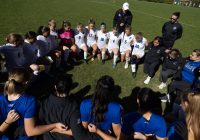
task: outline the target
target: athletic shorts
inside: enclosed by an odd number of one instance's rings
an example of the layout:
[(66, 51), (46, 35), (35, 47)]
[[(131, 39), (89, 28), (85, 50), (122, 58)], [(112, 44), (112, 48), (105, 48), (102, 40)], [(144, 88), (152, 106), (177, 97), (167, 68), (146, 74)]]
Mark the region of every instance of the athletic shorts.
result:
[(121, 54), (125, 54), (127, 50), (128, 51), (129, 50), (130, 52), (132, 48), (130, 47), (132, 46), (120, 46), (120, 52)]
[(92, 47), (95, 43), (96, 44), (98, 43), (95, 41), (88, 41), (87, 44), (88, 47)]
[(109, 45), (108, 48), (108, 52), (111, 53), (113, 52), (112, 49), (116, 49), (115, 48), (119, 50), (119, 46), (118, 45), (112, 46)]

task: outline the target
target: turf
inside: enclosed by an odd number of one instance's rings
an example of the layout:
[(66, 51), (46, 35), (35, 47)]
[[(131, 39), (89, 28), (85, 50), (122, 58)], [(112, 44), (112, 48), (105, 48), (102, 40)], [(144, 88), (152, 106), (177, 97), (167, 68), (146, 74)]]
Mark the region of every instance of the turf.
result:
[[(13, 32), (24, 34), (30, 30), (36, 31), (40, 25), (46, 25), (49, 19), (55, 19), (60, 27), (63, 20), (70, 20), (74, 28), (79, 21), (87, 25), (88, 18), (93, 17), (98, 25), (103, 21), (108, 24), (108, 29), (111, 30), (113, 17), (116, 10), (119, 9), (124, 1), (118, 0), (43, 0), (1, 0), (0, 5), (0, 44), (5, 43), (4, 39), (8, 33)], [(133, 12), (133, 29), (134, 33), (141, 31), (148, 40), (152, 40), (154, 36), (161, 34), (161, 29), (164, 22), (168, 20), (172, 12), (177, 11), (181, 12), (180, 22), (182, 23), (184, 30), (183, 37), (177, 41), (174, 47), (180, 49), (184, 56), (188, 56), (193, 49), (199, 48), (200, 36), (200, 19), (199, 21), (200, 10), (197, 8), (186, 7), (164, 4), (147, 2), (143, 1), (127, 0), (130, 4), (131, 11)], [(88, 94), (93, 92), (96, 82), (101, 75), (111, 75), (114, 79), (117, 85), (121, 86), (121, 92), (118, 96), (122, 98), (130, 95), (133, 88), (137, 86), (144, 87), (143, 81), (145, 80), (146, 76), (143, 72), (143, 66), (139, 65), (139, 70), (136, 79), (132, 80), (130, 69), (126, 70), (124, 68), (124, 63), (118, 64), (116, 70), (111, 68), (112, 61), (107, 61), (105, 65), (102, 65), (97, 59), (93, 62), (89, 62), (89, 65), (84, 65), (82, 64), (74, 67), (67, 73), (73, 74), (73, 80), (77, 83), (77, 87), (73, 89), (74, 93), (85, 87), (89, 87)], [(159, 84), (158, 78), (159, 70), (148, 86), (154, 90), (158, 91), (157, 85)], [(159, 91), (159, 92), (165, 93), (167, 89)]]

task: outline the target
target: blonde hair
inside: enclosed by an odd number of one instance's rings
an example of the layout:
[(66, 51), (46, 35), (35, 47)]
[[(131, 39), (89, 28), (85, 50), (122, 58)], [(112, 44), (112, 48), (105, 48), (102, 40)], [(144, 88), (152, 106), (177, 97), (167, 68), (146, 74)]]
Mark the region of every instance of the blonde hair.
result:
[[(188, 96), (189, 101), (189, 105), (187, 109), (186, 110), (186, 119), (188, 130), (193, 132), (194, 136), (194, 140), (199, 140), (200, 138), (200, 130), (199, 132), (200, 124), (200, 93), (194, 93)], [(190, 131), (189, 133), (191, 133)]]
[(27, 82), (28, 81), (30, 77), (29, 73), (26, 69), (20, 68), (15, 68), (17, 69), (13, 69), (9, 74), (9, 77), (7, 82), (5, 84), (4, 88), (4, 92), (7, 94), (19, 93), (20, 94), (24, 91), (26, 86), (25, 82)]

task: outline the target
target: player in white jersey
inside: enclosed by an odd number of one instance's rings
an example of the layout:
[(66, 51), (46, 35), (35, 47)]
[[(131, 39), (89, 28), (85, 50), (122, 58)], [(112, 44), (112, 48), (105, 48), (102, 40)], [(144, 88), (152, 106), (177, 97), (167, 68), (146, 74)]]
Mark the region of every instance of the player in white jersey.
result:
[(48, 55), (50, 51), (51, 41), (49, 38), (50, 32), (50, 31), (49, 27), (41, 26), (40, 26), (38, 30), (37, 42), (36, 42), (39, 48), (40, 54), (41, 56), (39, 57), (43, 57)]
[(96, 40), (97, 36), (97, 32), (95, 28), (95, 21), (92, 19), (90, 19), (88, 23), (88, 26), (86, 28), (87, 40), (86, 38), (87, 46), (89, 47), (88, 49), (92, 48), (92, 56), (93, 56), (91, 60), (93, 61), (95, 56), (97, 52), (97, 44)]
[(136, 35), (134, 42), (132, 53), (131, 60), (131, 61), (132, 77), (134, 78), (136, 77), (136, 73), (137, 65), (143, 57), (145, 53), (145, 47), (148, 46), (148, 42), (146, 38), (144, 38), (142, 33), (140, 32), (139, 31)]
[(125, 29), (125, 34), (123, 31), (120, 36), (121, 40), (120, 50), (121, 56), (121, 62), (125, 61), (124, 60), (124, 57), (126, 61), (125, 66), (124, 68), (127, 69), (129, 64), (130, 59), (130, 55), (132, 48), (131, 46), (133, 45), (134, 39), (135, 38), (133, 34), (132, 33), (132, 28), (130, 26), (126, 26)]
[(88, 49), (85, 42), (86, 40), (86, 35), (83, 29), (83, 24), (82, 23), (78, 23), (77, 28), (75, 31), (75, 37), (74, 35), (75, 39), (75, 43), (78, 48), (79, 51), (77, 52), (80, 52), (80, 49), (84, 51), (84, 63), (87, 64), (87, 59)]
[(118, 56), (119, 48), (119, 44), (120, 38), (117, 32), (117, 28), (115, 27), (114, 26), (112, 31), (108, 33), (109, 42), (108, 43), (108, 51), (111, 55), (112, 53), (114, 54), (112, 67), (115, 68), (116, 66), (116, 64)]
[(106, 24), (105, 23), (101, 23), (100, 29), (97, 33), (97, 44), (98, 48), (101, 53), (101, 57), (103, 65), (105, 63), (107, 47), (108, 35), (106, 31)]

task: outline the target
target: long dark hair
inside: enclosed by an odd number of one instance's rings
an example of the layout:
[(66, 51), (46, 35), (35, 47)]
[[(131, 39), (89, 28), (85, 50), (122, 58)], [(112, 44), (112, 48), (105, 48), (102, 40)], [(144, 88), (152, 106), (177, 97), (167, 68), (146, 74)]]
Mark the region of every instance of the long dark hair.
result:
[(98, 81), (96, 87), (95, 92), (92, 99), (92, 105), (91, 118), (94, 118), (94, 123), (97, 125), (104, 120), (104, 114), (107, 110), (108, 109), (108, 105), (111, 100), (112, 93), (114, 89), (114, 81), (112, 77), (105, 75), (107, 76), (102, 76)]

